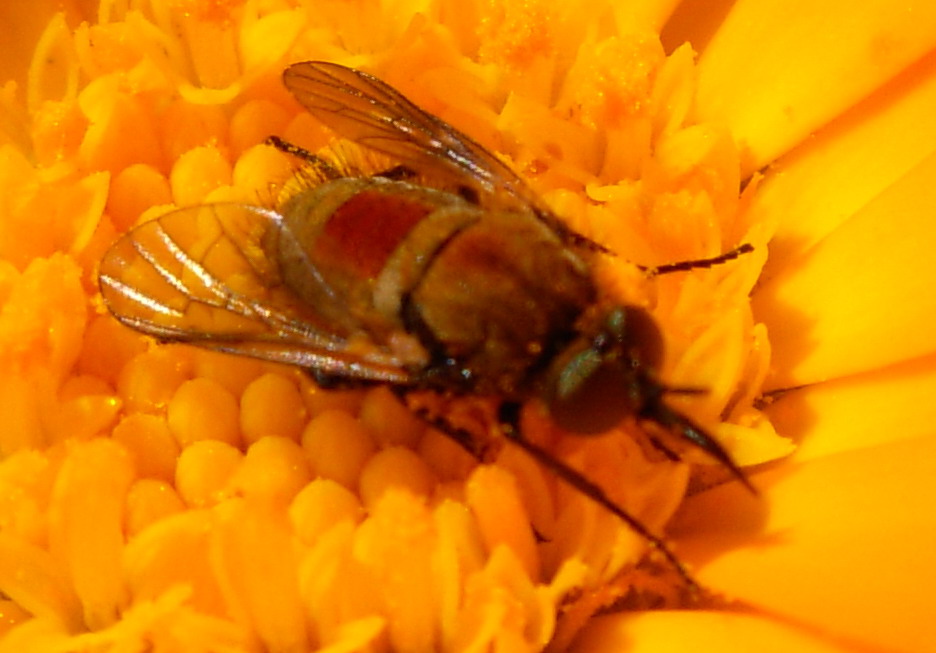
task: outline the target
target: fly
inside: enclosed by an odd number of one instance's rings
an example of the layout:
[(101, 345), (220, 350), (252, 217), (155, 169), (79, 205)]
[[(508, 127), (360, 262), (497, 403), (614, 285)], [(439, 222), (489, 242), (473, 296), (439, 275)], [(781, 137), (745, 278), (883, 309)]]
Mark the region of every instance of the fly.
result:
[[(749, 488), (748, 480), (721, 445), (688, 417), (670, 406), (666, 395), (687, 391), (668, 387), (655, 376), (663, 355), (663, 335), (648, 310), (607, 297), (592, 276), (591, 260), (609, 251), (566, 226), (516, 173), (471, 138), (413, 104), (391, 86), (366, 73), (332, 63), (308, 61), (290, 66), (284, 73), (284, 85), (312, 115), (341, 136), (398, 162), (396, 166), (378, 175), (361, 176), (274, 137), (270, 143), (307, 161), (306, 186), (275, 210), (246, 204), (211, 204), (180, 209), (133, 229), (113, 245), (100, 263), (100, 289), (108, 309), (122, 323), (164, 341), (180, 341), (215, 350), (300, 366), (324, 385), (389, 384), (401, 394), (430, 390), (446, 396), (481, 396), (496, 399), (502, 433), (568, 483), (618, 516), (693, 583), (664, 542), (608, 497), (601, 488), (523, 436), (518, 426), (520, 404), (539, 399), (557, 425), (574, 435), (604, 432), (629, 417), (675, 434), (709, 454)], [(751, 250), (747, 244), (718, 257), (663, 266), (652, 271), (662, 273), (718, 265)], [(472, 450), (474, 436), (422, 411), (419, 415)]]

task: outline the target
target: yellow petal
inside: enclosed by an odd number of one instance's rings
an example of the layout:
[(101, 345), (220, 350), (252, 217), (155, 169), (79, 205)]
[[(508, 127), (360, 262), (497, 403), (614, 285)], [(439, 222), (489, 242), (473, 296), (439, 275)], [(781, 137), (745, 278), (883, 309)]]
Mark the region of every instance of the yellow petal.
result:
[(13, 2), (0, 4), (0, 38), (4, 44), (4, 55), (0, 60), (0, 80), (15, 79), (19, 85), (25, 82), (25, 72), (29, 64), (34, 47), (55, 10), (61, 10), (60, 3), (55, 0), (37, 0), (36, 2), (26, 3)]
[(14, 601), (13, 605), (18, 605), (40, 619), (45, 618), (71, 629), (79, 629), (81, 624), (81, 605), (60, 567), (48, 552), (35, 545), (5, 533), (0, 533), (0, 587), (5, 595)]
[(776, 277), (756, 291), (752, 305), (756, 317), (768, 325), (776, 368), (765, 384), (770, 388), (793, 387), (881, 367), (936, 351), (936, 330), (927, 327), (936, 321), (936, 295), (932, 290), (932, 260), (936, 245), (936, 232), (931, 225), (936, 203), (936, 158), (934, 154), (797, 261), (789, 263)]
[(936, 539), (936, 520), (932, 520), (933, 478), (936, 473), (936, 437), (930, 436), (815, 459), (794, 469), (790, 466), (752, 476), (752, 481), (764, 494), (755, 498), (736, 485), (723, 486), (688, 499), (673, 531), (678, 543), (678, 553), (693, 566), (697, 578), (703, 585), (783, 617), (891, 651), (936, 652), (932, 615), (932, 589), (936, 576), (936, 563), (931, 546)]
[(834, 653), (845, 650), (837, 645), (780, 622), (751, 615), (720, 612), (693, 612), (672, 611), (611, 615), (594, 620), (576, 640), (570, 653), (683, 653), (690, 651), (718, 651), (722, 653), (748, 653), (754, 649), (759, 653)]
[(727, 124), (738, 144), (750, 154), (749, 171), (763, 166), (808, 137), (813, 131), (847, 109), (936, 45), (936, 5), (928, 0), (906, 1), (897, 6), (888, 0), (811, 2), (807, 0), (738, 0), (703, 53), (699, 65), (698, 118)]
[(930, 435), (936, 422), (936, 378), (936, 356), (929, 356), (888, 368), (791, 391), (767, 408), (766, 412), (776, 430), (799, 443), (795, 456), (797, 462), (838, 452), (866, 448), (900, 439), (904, 440)]
[(49, 528), (50, 550), (66, 569), (84, 609), (84, 622), (94, 629), (116, 622), (128, 598), (122, 579), (120, 564), (124, 543), (122, 516), (125, 498), (133, 476), (132, 462), (126, 451), (111, 440), (100, 438), (76, 445), (69, 451), (53, 489), (49, 511)]
[(772, 165), (753, 197), (750, 208), (752, 222), (776, 225), (776, 231), (769, 245), (770, 257), (765, 275), (770, 276), (792, 259), (800, 255), (862, 208), (936, 150), (936, 81), (936, 50), (927, 56)]
[(293, 553), (286, 514), (259, 503), (241, 500), (232, 500), (218, 506), (216, 513), (220, 527), (213, 532), (210, 547), (211, 562), (226, 599), (228, 612), (253, 627), (268, 650), (275, 651), (301, 651), (309, 649), (306, 624), (297, 578), (297, 558)]

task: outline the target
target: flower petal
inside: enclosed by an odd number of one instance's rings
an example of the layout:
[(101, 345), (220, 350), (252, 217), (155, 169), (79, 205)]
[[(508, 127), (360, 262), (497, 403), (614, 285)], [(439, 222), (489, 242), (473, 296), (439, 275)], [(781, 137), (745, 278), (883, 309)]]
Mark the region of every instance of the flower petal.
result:
[(936, 50), (817, 133), (790, 153), (773, 163), (751, 202), (752, 221), (776, 225), (776, 232), (770, 243), (770, 256), (764, 276), (772, 276), (776, 270), (809, 249), (936, 150), (936, 121), (931, 119), (936, 113)]
[(786, 653), (790, 651), (801, 653), (835, 653), (845, 650), (837, 645), (776, 621), (746, 614), (698, 611), (670, 611), (610, 615), (593, 621), (579, 636), (570, 653), (617, 653), (624, 651), (631, 653), (683, 653), (687, 651), (718, 651), (722, 653), (745, 653), (755, 649), (760, 653)]
[(799, 442), (794, 461), (799, 462), (839, 452), (865, 448), (898, 440), (907, 440), (931, 434), (936, 423), (936, 376), (936, 356), (928, 356), (884, 369), (798, 389), (787, 393), (766, 409), (766, 414), (777, 431)]
[(755, 475), (751, 479), (763, 492), (763, 497), (752, 497), (737, 485), (726, 485), (688, 499), (674, 529), (679, 554), (696, 568), (696, 576), (703, 585), (792, 620), (893, 651), (936, 652), (933, 630), (931, 590), (936, 576), (936, 562), (930, 546), (936, 539), (936, 520), (932, 520), (933, 478), (936, 473), (936, 436), (930, 436), (815, 459), (794, 469), (790, 466)]
[(768, 326), (776, 369), (766, 382), (767, 389), (794, 387), (886, 366), (936, 351), (936, 330), (924, 326), (936, 322), (936, 296), (932, 291), (932, 259), (936, 246), (936, 232), (931, 224), (936, 202), (936, 155), (932, 155), (797, 261), (791, 261), (780, 273), (755, 292), (752, 305), (755, 316)]
[(925, 0), (902, 2), (898, 10), (889, 0), (821, 2), (781, 0), (738, 0), (703, 53), (699, 65), (698, 116), (701, 120), (727, 123), (740, 146), (749, 150), (749, 171), (764, 166), (874, 90), (936, 45), (936, 5)]

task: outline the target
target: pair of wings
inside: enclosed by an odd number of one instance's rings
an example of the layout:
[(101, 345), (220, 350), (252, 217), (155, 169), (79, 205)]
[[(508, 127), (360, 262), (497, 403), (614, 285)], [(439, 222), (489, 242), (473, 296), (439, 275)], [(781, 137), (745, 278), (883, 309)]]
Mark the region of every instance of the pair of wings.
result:
[[(301, 305), (281, 283), (272, 243), (292, 238), (280, 213), (247, 204), (214, 204), (180, 209), (133, 229), (114, 244), (101, 261), (99, 272), (101, 292), (108, 309), (124, 324), (165, 341), (183, 341), (213, 349), (311, 368), (328, 376), (402, 384), (413, 383), (411, 373), (390, 351), (348, 343), (352, 335), (321, 318), (314, 307)], [(390, 157), (415, 171), (428, 171), (475, 190), (482, 201), (502, 196), (531, 210), (567, 242), (580, 244), (584, 240), (562, 225), (518, 175), (475, 141), (418, 107), (393, 88), (369, 74), (333, 63), (307, 62), (291, 65), (283, 74), (285, 86), (312, 115), (341, 136)], [(321, 296), (331, 296), (335, 307), (342, 303), (312, 272), (310, 283), (320, 283)]]

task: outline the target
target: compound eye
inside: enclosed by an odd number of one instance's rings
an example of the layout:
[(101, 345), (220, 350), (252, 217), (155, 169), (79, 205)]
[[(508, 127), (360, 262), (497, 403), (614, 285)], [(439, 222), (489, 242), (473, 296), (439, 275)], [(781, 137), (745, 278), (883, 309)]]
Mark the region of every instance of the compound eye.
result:
[(664, 354), (664, 341), (660, 329), (655, 320), (649, 312), (641, 308), (632, 306), (625, 306), (613, 312), (608, 319), (608, 327), (621, 344), (623, 350), (632, 358), (634, 363), (647, 370), (656, 370), (662, 365)]
[(618, 359), (606, 360), (595, 349), (586, 349), (567, 359), (554, 378), (553, 392), (547, 401), (551, 417), (557, 425), (567, 431), (583, 435), (589, 435), (602, 433), (614, 427), (625, 417), (638, 409), (632, 373)]

